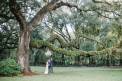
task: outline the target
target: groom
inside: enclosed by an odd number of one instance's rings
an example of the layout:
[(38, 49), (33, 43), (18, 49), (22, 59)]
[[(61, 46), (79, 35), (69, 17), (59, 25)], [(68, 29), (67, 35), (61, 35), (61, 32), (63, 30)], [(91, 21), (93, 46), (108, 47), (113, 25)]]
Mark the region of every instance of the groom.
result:
[(52, 56), (51, 56), (48, 61), (48, 67), (49, 73), (53, 73), (53, 63)]

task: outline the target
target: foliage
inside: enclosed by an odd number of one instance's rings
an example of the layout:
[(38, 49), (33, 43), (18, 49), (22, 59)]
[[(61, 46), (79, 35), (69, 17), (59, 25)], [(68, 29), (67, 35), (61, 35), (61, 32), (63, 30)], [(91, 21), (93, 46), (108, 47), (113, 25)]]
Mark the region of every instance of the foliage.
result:
[(20, 66), (16, 63), (14, 59), (11, 59), (9, 58), (0, 62), (0, 75), (7, 76), (12, 76), (16, 75), (20, 73)]
[(0, 53), (2, 54), (2, 51), (6, 51), (7, 49), (10, 50), (8, 49), (13, 49), (17, 47), (18, 43), (18, 30), (19, 30), (16, 25), (12, 25), (14, 24), (17, 23), (12, 20), (7, 23), (0, 24), (0, 51), (1, 49)]

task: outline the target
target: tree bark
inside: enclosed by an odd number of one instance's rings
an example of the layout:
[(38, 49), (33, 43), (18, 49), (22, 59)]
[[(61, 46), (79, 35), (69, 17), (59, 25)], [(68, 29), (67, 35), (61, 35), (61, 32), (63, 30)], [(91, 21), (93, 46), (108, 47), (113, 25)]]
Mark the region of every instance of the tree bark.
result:
[(20, 64), (21, 68), (21, 70), (22, 72), (27, 74), (31, 72), (29, 65), (29, 50), (30, 36), (30, 31), (28, 30), (24, 30), (20, 32), (19, 42), (17, 54), (18, 58), (18, 63)]

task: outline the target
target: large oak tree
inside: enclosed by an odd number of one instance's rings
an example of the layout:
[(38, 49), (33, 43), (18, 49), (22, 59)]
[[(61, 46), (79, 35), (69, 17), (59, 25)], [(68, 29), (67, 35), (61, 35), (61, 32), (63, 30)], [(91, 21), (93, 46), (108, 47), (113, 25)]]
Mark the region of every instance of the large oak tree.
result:
[(26, 73), (31, 73), (31, 70), (29, 66), (29, 50), (30, 38), (31, 34), (34, 29), (38, 24), (39, 22), (43, 20), (44, 17), (47, 13), (57, 9), (58, 8), (62, 6), (67, 6), (71, 8), (72, 7), (78, 8), (77, 7), (77, 6), (69, 4), (70, 3), (65, 3), (59, 0), (53, 0), (49, 2), (39, 10), (36, 14), (30, 21), (30, 22), (27, 21), (25, 16), (22, 12), (22, 10), (19, 6), (19, 5), (16, 0), (9, 0), (9, 4), (10, 10), (14, 15), (19, 24), (20, 30), (18, 46), (17, 54), (18, 58), (18, 63), (20, 64), (21, 68), (21, 70), (22, 72), (28, 74)]

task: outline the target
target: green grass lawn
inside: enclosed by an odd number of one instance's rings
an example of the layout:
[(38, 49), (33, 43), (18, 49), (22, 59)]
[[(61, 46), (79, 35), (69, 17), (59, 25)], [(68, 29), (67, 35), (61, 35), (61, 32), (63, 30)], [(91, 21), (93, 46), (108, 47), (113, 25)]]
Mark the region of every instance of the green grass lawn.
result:
[(32, 70), (35, 72), (40, 73), (40, 75), (28, 76), (24, 76), (8, 77), (0, 77), (0, 81), (122, 81), (122, 68), (115, 68), (99, 67), (54, 67), (54, 73), (52, 74), (46, 75), (42, 74), (44, 73), (44, 69), (46, 68), (43, 67), (32, 67)]

